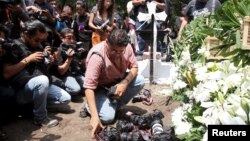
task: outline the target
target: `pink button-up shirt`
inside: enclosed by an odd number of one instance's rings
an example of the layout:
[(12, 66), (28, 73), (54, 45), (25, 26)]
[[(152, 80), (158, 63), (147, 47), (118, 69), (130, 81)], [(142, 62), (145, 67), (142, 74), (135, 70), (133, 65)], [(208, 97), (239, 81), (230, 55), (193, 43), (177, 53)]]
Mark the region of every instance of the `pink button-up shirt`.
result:
[[(132, 48), (130, 44), (128, 44), (123, 53), (116, 57), (115, 59), (121, 59), (120, 64), (116, 67), (111, 61), (109, 57), (108, 49), (108, 45), (106, 41), (102, 41), (102, 42), (98, 44), (89, 51), (86, 61), (86, 68), (84, 83), (84, 88), (92, 89), (96, 89), (99, 84), (102, 85), (110, 85), (116, 82), (116, 84), (118, 79), (119, 81), (124, 78), (127, 70), (133, 68), (138, 67), (138, 64)], [(92, 53), (97, 52), (101, 54), (103, 57), (103, 59), (98, 55)], [(104, 59), (105, 63), (106, 64), (104, 64), (103, 60)]]

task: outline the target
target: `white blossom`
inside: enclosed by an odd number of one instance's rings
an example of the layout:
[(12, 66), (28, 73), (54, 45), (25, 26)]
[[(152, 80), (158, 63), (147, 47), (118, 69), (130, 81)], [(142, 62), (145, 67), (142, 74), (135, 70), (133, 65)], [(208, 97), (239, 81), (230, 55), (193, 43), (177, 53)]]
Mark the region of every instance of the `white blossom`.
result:
[(176, 90), (178, 90), (186, 87), (187, 85), (184, 81), (180, 80), (177, 80), (173, 85), (173, 89)]

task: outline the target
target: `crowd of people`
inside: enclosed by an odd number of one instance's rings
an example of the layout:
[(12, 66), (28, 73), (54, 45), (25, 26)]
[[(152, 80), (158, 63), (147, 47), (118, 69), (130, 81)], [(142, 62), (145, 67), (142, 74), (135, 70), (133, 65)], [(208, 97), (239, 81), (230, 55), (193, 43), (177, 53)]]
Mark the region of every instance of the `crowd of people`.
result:
[[(83, 0), (76, 0), (75, 5), (59, 5), (56, 0), (0, 0), (0, 63), (1, 67), (0, 96), (0, 105), (8, 104), (9, 101), (19, 104), (23, 104), (32, 103), (33, 113), (34, 118), (33, 123), (40, 126), (53, 127), (59, 124), (59, 120), (49, 118), (47, 108), (52, 105), (60, 106), (65, 105), (71, 102), (71, 97), (75, 95), (85, 94), (87, 102), (81, 109), (80, 116), (85, 117), (91, 114), (92, 137), (105, 124), (109, 124), (114, 120), (117, 109), (126, 104), (144, 87), (144, 78), (138, 72), (137, 55), (142, 55), (147, 48), (147, 44), (142, 37), (140, 33), (135, 32), (141, 28), (147, 28), (147, 25), (139, 21), (137, 17), (139, 12), (148, 13), (146, 2), (155, 2), (157, 12), (165, 11), (169, 15), (169, 4), (168, 0), (154, 0), (150, 1), (140, 0), (133, 0), (127, 3), (127, 10), (122, 17), (117, 11), (115, 0), (97, 0), (95, 5), (90, 8), (87, 1)], [(219, 0), (192, 0), (188, 5), (181, 26), (181, 30), (191, 20), (196, 17), (201, 9), (206, 9), (206, 12), (212, 12), (220, 6)], [(0, 140), (4, 139), (8, 135), (0, 128)], [(166, 21), (159, 23), (158, 28), (167, 28), (167, 18)], [(113, 85), (115, 89), (111, 95), (106, 94)], [(162, 50), (162, 45), (158, 50)]]

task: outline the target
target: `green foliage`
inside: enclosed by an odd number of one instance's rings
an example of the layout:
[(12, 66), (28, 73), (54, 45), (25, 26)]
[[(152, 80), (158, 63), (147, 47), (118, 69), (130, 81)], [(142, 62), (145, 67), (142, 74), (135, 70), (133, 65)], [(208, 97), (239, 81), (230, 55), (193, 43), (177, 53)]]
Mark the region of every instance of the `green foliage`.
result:
[(178, 101), (180, 101), (186, 103), (188, 102), (188, 98), (186, 94), (185, 96), (184, 92), (187, 90), (183, 89), (181, 90), (177, 92), (178, 91), (173, 91), (173, 95), (172, 96), (173, 100)]
[(196, 128), (191, 128), (190, 130), (190, 134), (189, 134), (185, 137), (185, 141), (200, 141), (200, 139), (202, 139), (205, 132), (205, 128), (201, 126), (200, 126)]
[[(200, 60), (202, 55), (198, 54), (198, 50), (204, 43), (204, 39), (208, 36), (214, 36), (221, 40), (224, 43), (214, 48), (218, 54), (218, 55), (226, 57), (230, 56), (232, 60), (236, 66), (245, 66), (250, 64), (249, 56), (250, 57), (249, 51), (242, 50), (242, 33), (240, 33), (241, 28), (241, 24), (243, 20), (244, 16), (250, 15), (250, 0), (228, 0), (213, 14), (215, 15), (210, 15), (206, 17), (201, 17), (196, 19), (186, 26), (182, 34), (182, 36), (174, 50), (177, 60), (180, 59), (181, 53), (183, 48), (188, 45), (190, 46), (189, 50), (190, 52), (192, 61), (196, 62)], [(207, 25), (205, 21), (209, 21)]]
[[(200, 123), (196, 121), (194, 117), (202, 115), (203, 111), (204, 113), (204, 107), (203, 109), (200, 105), (200, 103), (196, 103), (196, 104), (193, 104), (193, 106), (191, 110), (191, 111), (186, 113), (187, 118), (186, 118), (188, 122), (193, 124), (193, 128), (190, 129), (190, 134), (186, 135), (185, 137), (185, 141), (198, 141), (203, 138), (204, 132), (205, 134), (206, 129), (205, 125), (201, 125)], [(194, 101), (193, 102), (195, 103)]]

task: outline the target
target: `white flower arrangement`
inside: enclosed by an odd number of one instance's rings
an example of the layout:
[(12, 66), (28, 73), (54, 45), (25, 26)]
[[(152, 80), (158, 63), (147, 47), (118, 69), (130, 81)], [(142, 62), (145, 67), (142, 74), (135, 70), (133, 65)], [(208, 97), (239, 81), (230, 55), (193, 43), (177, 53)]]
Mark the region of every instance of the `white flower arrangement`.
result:
[[(172, 96), (181, 95), (187, 98), (186, 103), (183, 103), (181, 107), (177, 108), (172, 114), (172, 121), (177, 137), (181, 139), (190, 140), (194, 138), (206, 141), (207, 139), (207, 126), (215, 124), (217, 125), (236, 124), (244, 125), (245, 124), (250, 124), (250, 99), (249, 101), (250, 93), (249, 94), (250, 86), (250, 75), (247, 68), (242, 68), (238, 69), (229, 61), (224, 61), (217, 63), (209, 63), (205, 64), (199, 63), (192, 63), (188, 56), (188, 53), (184, 52), (182, 57), (184, 60), (176, 66), (180, 70), (176, 70), (175, 79), (172, 80), (173, 84), (172, 85), (173, 92)], [(201, 53), (204, 53), (204, 50), (200, 50)], [(197, 82), (195, 83), (189, 83), (191, 82)]]

